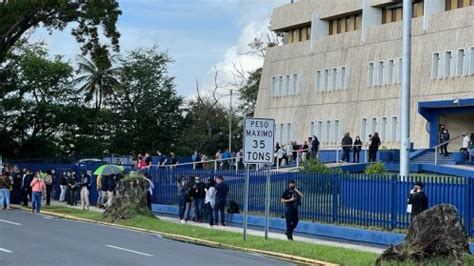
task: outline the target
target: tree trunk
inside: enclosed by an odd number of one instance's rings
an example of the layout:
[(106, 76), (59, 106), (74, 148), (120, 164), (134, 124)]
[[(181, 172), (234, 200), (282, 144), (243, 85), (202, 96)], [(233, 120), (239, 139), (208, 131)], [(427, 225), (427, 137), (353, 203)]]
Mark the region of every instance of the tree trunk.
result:
[(104, 217), (105, 217), (113, 222), (119, 220), (128, 220), (140, 215), (153, 216), (153, 215), (147, 206), (147, 200), (146, 198), (148, 186), (148, 181), (141, 176), (134, 176), (132, 177), (126, 177), (119, 181), (116, 190), (112, 206), (107, 208), (104, 213)]

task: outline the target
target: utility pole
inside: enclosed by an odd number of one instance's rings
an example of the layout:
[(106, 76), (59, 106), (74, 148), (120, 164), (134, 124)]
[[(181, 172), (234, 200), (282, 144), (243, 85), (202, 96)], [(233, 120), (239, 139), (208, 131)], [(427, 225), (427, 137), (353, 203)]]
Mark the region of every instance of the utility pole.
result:
[(229, 113), (229, 138), (228, 149), (231, 154), (232, 152), (232, 111), (233, 113), (232, 105), (233, 95), (233, 91), (231, 88), (230, 92), (230, 96)]
[(410, 137), (410, 121), (411, 75), (411, 47), (412, 43), (411, 41), (412, 19), (412, 0), (403, 0), (403, 21), (402, 54), (402, 81), (401, 104), (401, 132), (400, 155), (400, 174), (402, 181), (406, 181), (408, 176), (410, 175), (409, 168), (409, 152), (411, 140)]

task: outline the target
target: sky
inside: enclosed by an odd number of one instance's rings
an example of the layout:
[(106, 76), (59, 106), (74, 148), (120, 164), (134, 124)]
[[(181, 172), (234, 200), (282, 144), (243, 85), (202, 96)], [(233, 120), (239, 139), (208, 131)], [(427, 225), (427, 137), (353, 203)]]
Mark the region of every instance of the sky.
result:
[[(214, 87), (214, 66), (218, 69), (219, 85), (223, 86), (232, 81), (232, 73), (234, 62), (247, 71), (253, 70), (263, 65), (263, 59), (257, 56), (245, 54), (249, 51), (247, 44), (258, 36), (266, 36), (272, 9), (291, 1), (287, 0), (139, 0), (118, 0), (123, 13), (118, 23), (118, 28), (122, 36), (120, 42), (122, 52), (139, 47), (151, 47), (157, 44), (162, 51), (167, 51), (175, 62), (170, 67), (170, 74), (176, 77), (176, 86), (179, 94), (188, 97), (195, 95), (196, 87), (196, 80), (198, 80), (201, 88), (205, 90)], [(51, 36), (46, 30), (39, 28), (30, 37), (31, 41), (46, 41), (51, 54), (60, 54), (73, 61), (80, 52), (79, 47), (70, 33), (70, 27), (63, 32), (54, 31)]]

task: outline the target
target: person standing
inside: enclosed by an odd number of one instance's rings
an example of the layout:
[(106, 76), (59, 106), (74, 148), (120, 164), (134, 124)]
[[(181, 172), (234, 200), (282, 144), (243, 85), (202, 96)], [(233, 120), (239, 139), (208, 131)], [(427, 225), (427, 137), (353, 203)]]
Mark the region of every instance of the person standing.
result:
[(189, 195), (189, 190), (187, 186), (187, 181), (185, 177), (181, 176), (178, 180), (177, 189), (178, 187), (178, 191), (179, 211), (179, 220), (182, 224), (186, 223), (185, 218), (186, 207)]
[(42, 195), (46, 190), (46, 186), (44, 181), (41, 177), (41, 176), (40, 172), (36, 172), (36, 174), (33, 180), (31, 181), (30, 186), (32, 189), (32, 213), (38, 215), (39, 215), (41, 209), (41, 205)]
[(350, 161), (350, 154), (351, 148), (353, 144), (353, 141), (351, 137), (349, 132), (347, 132), (343, 138), (341, 143), (342, 145), (343, 154), (342, 157), (342, 161), (345, 162), (349, 163)]
[(207, 185), (205, 191), (205, 204), (208, 213), (209, 227), (212, 228), (214, 224), (214, 219), (213, 215), (215, 206), (216, 196), (215, 181), (211, 178), (207, 181)]
[(100, 202), (102, 207), (105, 208), (107, 205), (107, 200), (108, 200), (107, 196), (108, 184), (108, 179), (111, 177), (107, 175), (104, 176), (104, 175), (100, 177), (101, 186), (100, 184), (101, 192), (101, 202)]
[(467, 134), (463, 134), (462, 137), (462, 146), (460, 150), (461, 152), (465, 153), (466, 157), (466, 160), (469, 160), (469, 148), (471, 140), (469, 136)]
[(24, 172), (22, 180), (22, 194), (23, 206), (27, 207), (28, 206), (29, 198), (32, 199), (32, 193), (31, 186), (30, 185), (33, 178), (33, 174), (30, 170), (24, 169)]
[(428, 198), (426, 194), (424, 193), (423, 188), (424, 186), (422, 182), (418, 181), (419, 182), (416, 182), (414, 187), (410, 192), (409, 196), (408, 197), (408, 204), (407, 211), (412, 214), (411, 215), (412, 222), (414, 218), (419, 214), (428, 209)]
[(81, 206), (84, 211), (86, 209), (89, 210), (89, 193), (91, 185), (91, 176), (87, 172), (82, 174), (82, 179), (80, 184), (81, 190), (80, 189)]
[(288, 185), (288, 189), (284, 191), (281, 197), (281, 203), (286, 204), (285, 220), (286, 218), (286, 230), (285, 234), (289, 240), (293, 240), (293, 233), (298, 224), (299, 220), (298, 213), (298, 208), (301, 204), (301, 200), (304, 196), (303, 193), (298, 190), (296, 186), (296, 182), (293, 180), (289, 180)]
[(226, 226), (225, 219), (225, 207), (227, 203), (227, 198), (229, 190), (229, 188), (225, 182), (224, 183), (224, 179), (222, 176), (218, 176), (217, 178), (216, 176), (216, 187), (215, 185), (216, 193), (216, 199), (214, 213), (215, 224), (218, 225), (219, 215), (220, 212), (220, 222), (222, 226)]
[(144, 177), (147, 182), (148, 182), (147, 195), (146, 194), (147, 202), (147, 206), (150, 211), (152, 210), (152, 201), (153, 191), (155, 187), (154, 184), (151, 179), (151, 176), (147, 175)]
[(60, 179), (60, 194), (59, 201), (61, 202), (65, 202), (66, 195), (67, 189), (67, 176), (66, 172), (63, 172)]
[(116, 187), (118, 177), (115, 175), (108, 175), (110, 176), (106, 176), (107, 200), (106, 208), (108, 208), (112, 206), (114, 198), (115, 187)]
[(21, 202), (21, 194), (22, 178), (19, 168), (15, 165), (13, 169), (12, 177), (13, 181), (13, 189), (11, 192), (11, 203), (14, 204), (20, 204)]
[(196, 222), (201, 223), (203, 222), (203, 213), (204, 203), (206, 195), (205, 188), (206, 190), (206, 184), (200, 181), (200, 179), (197, 175), (195, 178), (195, 185), (193, 188), (195, 191), (194, 195), (195, 219)]
[(377, 154), (380, 144), (381, 146), (381, 141), (379, 137), (377, 132), (376, 131), (370, 140), (369, 153), (369, 162), (376, 162)]
[(355, 163), (359, 163), (360, 161), (360, 153), (362, 149), (362, 142), (359, 136), (356, 136), (356, 138), (354, 142), (353, 151), (353, 162)]
[(77, 205), (76, 200), (76, 180), (73, 174), (71, 173), (69, 173), (67, 181), (67, 183), (69, 194), (69, 198), (68, 205), (75, 206)]
[(48, 206), (50, 205), (51, 197), (51, 193), (54, 186), (54, 178), (52, 170), (48, 170), (46, 173), (45, 179), (44, 179), (46, 187), (46, 205)]
[(0, 201), (3, 210), (7, 209), (10, 210), (10, 189), (13, 183), (9, 176), (9, 173), (5, 172), (0, 177)]
[(314, 135), (312, 138), (311, 147), (311, 151), (312, 159), (316, 160), (318, 157), (319, 148), (320, 144), (319, 139)]
[(446, 158), (448, 155), (448, 147), (450, 136), (449, 132), (444, 126), (441, 127), (440, 140), (440, 144), (442, 144), (440, 148), (440, 154), (445, 156)]

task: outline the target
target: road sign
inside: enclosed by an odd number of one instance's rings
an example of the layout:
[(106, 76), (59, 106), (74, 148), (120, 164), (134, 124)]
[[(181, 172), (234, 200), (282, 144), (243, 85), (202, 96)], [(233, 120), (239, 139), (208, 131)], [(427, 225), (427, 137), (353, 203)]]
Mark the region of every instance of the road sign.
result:
[(244, 163), (249, 164), (273, 164), (274, 156), (274, 140), (275, 122), (273, 119), (253, 118), (246, 118), (244, 124)]

